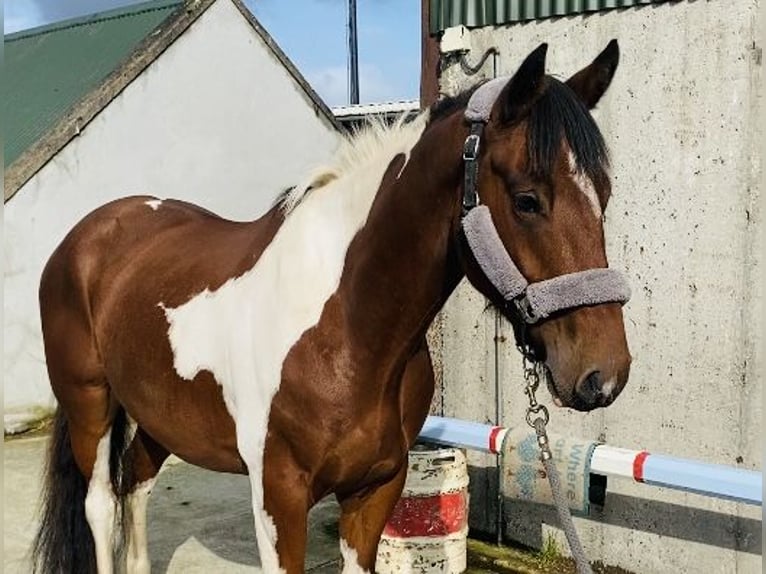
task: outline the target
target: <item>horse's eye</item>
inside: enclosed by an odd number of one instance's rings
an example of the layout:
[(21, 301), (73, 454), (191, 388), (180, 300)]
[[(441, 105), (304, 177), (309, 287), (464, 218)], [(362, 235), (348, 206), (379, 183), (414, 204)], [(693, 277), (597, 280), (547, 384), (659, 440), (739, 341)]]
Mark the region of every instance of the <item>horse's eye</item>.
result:
[(535, 214), (541, 212), (541, 206), (537, 197), (532, 193), (520, 193), (513, 196), (514, 207), (518, 212), (528, 214)]

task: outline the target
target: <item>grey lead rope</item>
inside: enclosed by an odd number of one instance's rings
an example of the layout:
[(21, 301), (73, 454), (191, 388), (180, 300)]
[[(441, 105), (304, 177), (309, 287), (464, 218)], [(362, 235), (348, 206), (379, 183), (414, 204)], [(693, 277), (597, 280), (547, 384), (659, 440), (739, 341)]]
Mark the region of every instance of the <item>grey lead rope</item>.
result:
[(574, 525), (569, 507), (561, 487), (560, 478), (550, 450), (545, 425), (545, 420), (538, 416), (533, 422), (533, 426), (536, 432), (542, 453), (541, 459), (548, 476), (560, 522), (565, 534), (573, 557), (575, 561), (578, 574), (594, 574), (588, 561)]
[(549, 414), (548, 409), (537, 401), (536, 392), (540, 383), (540, 364), (531, 359), (526, 349), (526, 342), (524, 339), (519, 347), (523, 357), (524, 377), (526, 381), (525, 393), (529, 402), (527, 409), (526, 420), (527, 424), (535, 430), (539, 447), (541, 451), (541, 459), (548, 477), (561, 525), (564, 531), (579, 574), (593, 574), (574, 526), (569, 506), (562, 491), (558, 470), (554, 462), (546, 430), (546, 426), (549, 420)]

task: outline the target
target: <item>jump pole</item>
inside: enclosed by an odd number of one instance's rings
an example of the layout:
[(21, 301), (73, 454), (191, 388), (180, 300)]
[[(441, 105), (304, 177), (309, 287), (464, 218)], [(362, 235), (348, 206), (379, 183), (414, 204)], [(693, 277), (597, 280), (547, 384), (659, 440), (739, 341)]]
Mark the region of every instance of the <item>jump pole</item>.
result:
[[(597, 445), (593, 450), (590, 462), (591, 474), (632, 479), (636, 482), (704, 495), (710, 497), (735, 501), (751, 505), (762, 506), (762, 472), (668, 456), (652, 454), (646, 451), (632, 450), (605, 445)], [(508, 431), (505, 427), (486, 425), (453, 418), (428, 416), (419, 436), (422, 441), (498, 454), (502, 448), (503, 440)]]

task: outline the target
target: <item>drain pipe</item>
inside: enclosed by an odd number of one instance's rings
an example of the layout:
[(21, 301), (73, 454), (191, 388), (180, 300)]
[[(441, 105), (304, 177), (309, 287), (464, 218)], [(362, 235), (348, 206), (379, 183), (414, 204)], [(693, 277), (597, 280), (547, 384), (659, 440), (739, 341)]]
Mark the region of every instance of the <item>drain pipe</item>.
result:
[[(502, 424), (502, 407), (503, 403), (502, 386), (500, 372), (500, 354), (502, 346), (506, 339), (502, 332), (503, 318), (499, 311), (495, 309), (495, 327), (494, 348), (495, 352), (494, 361), (495, 393), (496, 400), (495, 411), (495, 425), (499, 428)], [(499, 452), (496, 459), (497, 477), (496, 545), (502, 545), (504, 538), (504, 499), (501, 486), (503, 477), (503, 470), (501, 462), (501, 456)], [(492, 54), (492, 78), (498, 78), (497, 61), (499, 53), (495, 47), (491, 47), (485, 54), (478, 67), (482, 65), (488, 55)], [(463, 66), (463, 58), (460, 65)]]
[[(495, 394), (496, 399), (495, 412), (495, 426), (501, 427), (502, 409), (502, 389), (500, 373), (499, 358), (501, 347), (501, 343), (505, 341), (505, 337), (502, 334), (502, 318), (500, 312), (495, 310), (494, 362)], [(501, 485), (503, 468), (501, 462), (501, 455), (499, 452), (496, 456), (497, 482), (497, 498), (496, 503), (497, 507), (496, 518), (496, 542), (498, 546), (503, 543), (504, 503)]]

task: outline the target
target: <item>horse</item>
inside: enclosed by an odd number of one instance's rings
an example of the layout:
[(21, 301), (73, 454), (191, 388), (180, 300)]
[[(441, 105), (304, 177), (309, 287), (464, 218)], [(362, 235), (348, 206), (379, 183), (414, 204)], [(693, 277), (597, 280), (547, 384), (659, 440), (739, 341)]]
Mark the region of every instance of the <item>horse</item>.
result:
[[(405, 482), (407, 456), (430, 409), (435, 379), (425, 336), (431, 322), (464, 277), (502, 311), (537, 361), (544, 362), (555, 404), (585, 411), (609, 405), (627, 384), (630, 362), (620, 302), (581, 304), (527, 324), (482, 270), (463, 233), (466, 151), (472, 128), (464, 114), (475, 87), (457, 96), (443, 98), (413, 120), (374, 124), (347, 138), (328, 165), (310, 174), (255, 221), (234, 222), (182, 201), (140, 195), (116, 200), (86, 215), (57, 246), (41, 274), (39, 300), (47, 367), (57, 407), (52, 426), (41, 525), (34, 544), (33, 567), (39, 572), (111, 573), (119, 557), (132, 573), (150, 572), (145, 521), (148, 498), (162, 464), (171, 453), (196, 466), (249, 476), (257, 545), (264, 572), (303, 572), (308, 510), (323, 497), (334, 494), (340, 505), (339, 534), (344, 573), (374, 571), (378, 540)], [(619, 49), (614, 39), (595, 60), (564, 82), (545, 73), (546, 43), (531, 52), (490, 103), (472, 170), (478, 200), (489, 212), (503, 247), (530, 283), (608, 266), (602, 218), (611, 192), (607, 146), (590, 112), (608, 88), (618, 63)]]

